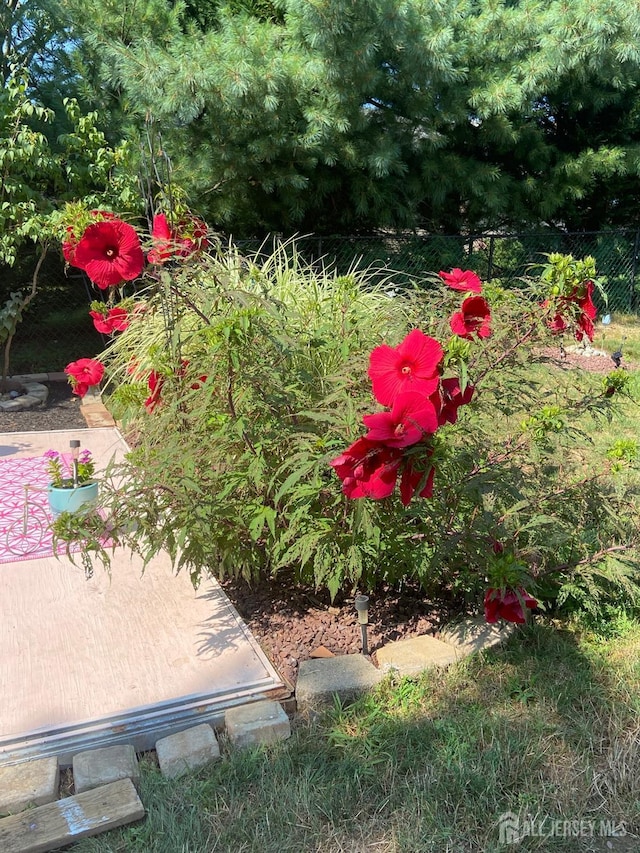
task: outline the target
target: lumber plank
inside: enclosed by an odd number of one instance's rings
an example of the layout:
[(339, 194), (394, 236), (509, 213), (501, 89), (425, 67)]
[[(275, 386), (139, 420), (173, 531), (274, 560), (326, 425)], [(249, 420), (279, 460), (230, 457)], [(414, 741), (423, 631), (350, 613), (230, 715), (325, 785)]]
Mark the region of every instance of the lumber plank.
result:
[(45, 805), (0, 820), (0, 849), (5, 853), (45, 853), (92, 835), (116, 828), (144, 817), (145, 812), (132, 781), (127, 778)]

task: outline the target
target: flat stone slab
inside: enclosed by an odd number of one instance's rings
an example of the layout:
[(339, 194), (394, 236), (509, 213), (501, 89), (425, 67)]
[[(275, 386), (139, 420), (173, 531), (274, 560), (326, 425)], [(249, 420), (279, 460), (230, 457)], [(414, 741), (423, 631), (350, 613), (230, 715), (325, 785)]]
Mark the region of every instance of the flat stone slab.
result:
[(300, 663), (295, 693), (298, 710), (303, 712), (316, 709), (333, 703), (335, 694), (343, 701), (352, 701), (364, 693), (371, 691), (383, 678), (383, 674), (363, 655), (345, 655), (328, 658), (305, 660)]
[(50, 803), (57, 799), (59, 786), (59, 764), (56, 756), (36, 760), (32, 760), (16, 765), (0, 767), (0, 814), (14, 814), (32, 806), (38, 806)]
[(24, 382), (24, 386), (25, 393), (20, 396), (8, 400), (0, 401), (0, 411), (17, 411), (30, 408), (44, 404), (48, 396), (48, 388), (44, 385), (37, 382)]
[(440, 639), (444, 642), (453, 646), (457, 649), (461, 658), (479, 651), (495, 647), (503, 643), (514, 632), (514, 625), (510, 623), (502, 623), (488, 624), (483, 616), (479, 616), (466, 619), (456, 624), (446, 627), (440, 634)]
[(445, 667), (458, 660), (460, 656), (456, 648), (429, 635), (423, 635), (416, 637), (389, 643), (377, 651), (377, 660), (381, 671), (385, 673), (393, 670), (402, 676), (412, 676), (436, 667)]
[(290, 737), (291, 731), (290, 722), (283, 708), (278, 702), (271, 700), (264, 700), (228, 709), (225, 713), (225, 724), (227, 734), (231, 742), (240, 747), (245, 747), (260, 744), (271, 743)]
[(123, 744), (110, 747), (84, 751), (73, 757), (73, 772), (75, 793), (79, 793), (126, 778), (130, 778), (137, 787), (140, 777), (139, 765), (134, 747), (129, 744)]
[(175, 778), (188, 772), (199, 768), (215, 760), (219, 759), (220, 753), (218, 742), (211, 726), (207, 724), (202, 724), (169, 736), (156, 741), (156, 750), (161, 772), (166, 778)]
[(107, 409), (99, 399), (97, 402), (83, 403), (80, 408), (80, 412), (89, 428), (94, 428), (111, 427), (115, 425), (115, 421)]

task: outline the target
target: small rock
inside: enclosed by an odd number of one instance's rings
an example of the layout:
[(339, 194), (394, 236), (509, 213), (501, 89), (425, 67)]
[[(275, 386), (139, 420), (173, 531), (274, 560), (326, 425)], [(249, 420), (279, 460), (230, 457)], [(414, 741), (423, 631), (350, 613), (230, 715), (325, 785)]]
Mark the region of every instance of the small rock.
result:
[(322, 645), (310, 652), (309, 657), (313, 659), (334, 657), (335, 655), (328, 649)]
[(263, 700), (229, 709), (225, 713), (225, 724), (228, 737), (236, 746), (243, 747), (270, 743), (290, 737), (291, 729), (289, 720), (281, 705), (277, 702), (272, 700)]

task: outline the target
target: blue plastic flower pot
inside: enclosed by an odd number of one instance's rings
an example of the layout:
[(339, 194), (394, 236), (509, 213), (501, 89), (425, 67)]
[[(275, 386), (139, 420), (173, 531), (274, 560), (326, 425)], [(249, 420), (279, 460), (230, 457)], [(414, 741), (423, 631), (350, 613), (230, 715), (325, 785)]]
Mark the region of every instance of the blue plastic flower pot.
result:
[(51, 510), (54, 515), (58, 515), (63, 512), (76, 512), (88, 504), (96, 502), (98, 498), (99, 482), (92, 482), (73, 488), (61, 488), (49, 484), (48, 489), (48, 499)]

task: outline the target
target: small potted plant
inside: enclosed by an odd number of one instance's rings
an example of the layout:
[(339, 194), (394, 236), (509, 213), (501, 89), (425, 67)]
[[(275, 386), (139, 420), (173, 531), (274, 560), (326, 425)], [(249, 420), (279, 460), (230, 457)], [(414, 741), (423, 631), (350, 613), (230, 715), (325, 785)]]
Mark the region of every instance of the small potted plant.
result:
[(97, 500), (99, 484), (93, 479), (95, 467), (91, 452), (87, 450), (80, 451), (81, 442), (73, 439), (70, 443), (71, 453), (63, 455), (55, 450), (48, 450), (44, 454), (48, 461), (47, 468), (50, 478), (50, 482), (48, 486), (48, 496), (49, 504), (53, 514), (57, 515), (63, 512), (76, 512), (87, 504), (93, 503)]

